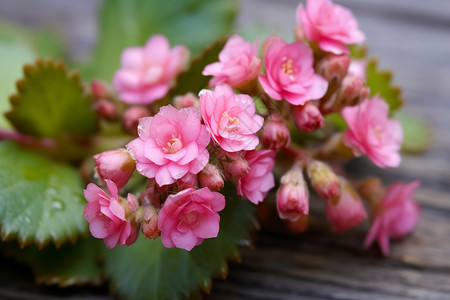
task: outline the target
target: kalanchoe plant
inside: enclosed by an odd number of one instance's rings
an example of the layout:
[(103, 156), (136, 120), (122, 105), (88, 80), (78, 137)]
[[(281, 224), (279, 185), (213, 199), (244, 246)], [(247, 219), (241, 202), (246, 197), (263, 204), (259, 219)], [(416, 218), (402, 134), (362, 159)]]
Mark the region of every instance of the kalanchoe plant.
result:
[[(366, 155), (378, 168), (398, 167), (401, 161), (400, 152), (404, 136), (402, 126), (393, 113), (401, 104), (398, 90), (390, 85), (389, 76), (377, 70), (375, 63), (356, 50), (365, 39), (351, 11), (328, 0), (309, 0), (297, 9), (296, 41), (289, 42), (273, 34), (263, 42), (258, 55), (258, 38), (248, 41), (236, 34), (209, 47), (188, 66), (189, 50), (184, 44), (170, 47), (169, 38), (153, 31), (146, 32), (147, 41), (137, 40), (121, 48), (121, 58), (114, 57), (113, 65), (117, 66), (110, 83), (96, 79), (83, 85), (78, 74), (70, 73), (61, 62), (42, 60), (24, 67), (24, 77), (17, 85), (17, 94), (11, 97), (11, 110), (5, 114), (15, 129), (0, 130), (0, 139), (14, 142), (0, 142), (0, 155), (13, 157), (12, 161), (0, 161), (0, 221), (2, 240), (17, 240), (21, 246), (33, 243), (42, 248), (52, 241), (57, 247), (69, 240), (78, 242), (73, 249), (66, 245), (61, 251), (69, 252), (79, 248), (90, 254), (80, 258), (81, 265), (101, 265), (94, 271), (71, 271), (73, 266), (67, 265), (69, 276), (46, 274), (63, 282), (100, 282), (101, 267), (117, 293), (127, 299), (170, 299), (198, 295), (198, 288), (209, 291), (212, 275), (226, 275), (226, 259), (239, 259), (238, 246), (249, 245), (249, 232), (255, 229), (254, 208), (263, 201), (277, 204), (272, 207), (293, 231), (305, 231), (314, 190), (325, 200), (325, 213), (333, 230), (341, 232), (357, 226), (370, 215), (371, 226), (365, 241), (366, 248), (376, 241), (385, 255), (389, 254), (389, 239), (403, 237), (413, 230), (419, 217), (420, 207), (412, 200), (419, 183), (396, 183), (385, 192), (379, 180), (372, 178), (356, 183), (342, 172), (341, 164), (352, 157)], [(85, 72), (88, 77), (103, 76), (110, 66), (103, 57), (96, 55), (97, 60)], [(117, 6), (122, 0), (105, 3), (105, 13), (118, 14)], [(223, 14), (224, 2), (218, 0), (207, 6)], [(103, 240), (106, 247), (93, 240), (80, 238), (88, 229), (93, 237)], [(225, 27), (210, 34), (217, 37), (228, 32)], [(192, 13), (201, 21), (205, 8)], [(77, 167), (85, 186), (84, 199)], [(276, 197), (267, 196), (277, 187)], [(41, 253), (59, 251), (46, 248)], [(26, 252), (15, 251), (19, 258)], [(184, 32), (184, 22), (177, 31)]]

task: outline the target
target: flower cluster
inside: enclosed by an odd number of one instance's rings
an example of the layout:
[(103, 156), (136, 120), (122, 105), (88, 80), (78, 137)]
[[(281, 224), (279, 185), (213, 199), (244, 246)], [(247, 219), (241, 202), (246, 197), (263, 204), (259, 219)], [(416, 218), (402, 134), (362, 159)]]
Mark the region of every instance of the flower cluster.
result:
[[(352, 59), (348, 45), (364, 42), (364, 36), (350, 10), (326, 0), (308, 0), (306, 6), (298, 5), (297, 16), (296, 41), (290, 43), (274, 35), (264, 41), (259, 56), (257, 38), (253, 43), (236, 34), (230, 37), (214, 63), (204, 66), (202, 74), (210, 77), (208, 86), (197, 94), (174, 95), (169, 92), (187, 61), (188, 51), (183, 45), (171, 48), (166, 38), (159, 35), (151, 37), (143, 48), (135, 47), (123, 50), (121, 67), (115, 74), (113, 84), (119, 99), (128, 106), (122, 113), (123, 128), (135, 137), (122, 149), (104, 152), (95, 156), (96, 174), (101, 184), (106, 183), (109, 195), (94, 184), (89, 184), (84, 194), (89, 203), (84, 212), (93, 236), (104, 239), (108, 247), (134, 243), (140, 229), (146, 238), (160, 238), (164, 246), (190, 250), (207, 239), (217, 237), (220, 231), (220, 212), (227, 206), (223, 190), (226, 181), (234, 183), (235, 193), (254, 204), (262, 203), (279, 178), (276, 206), (279, 216), (287, 222), (297, 222), (309, 214), (309, 200), (312, 187), (325, 201), (325, 213), (334, 231), (346, 231), (361, 224), (368, 214), (362, 201), (369, 197), (373, 223), (366, 241), (367, 246), (377, 239), (384, 253), (388, 252), (388, 237), (401, 237), (412, 231), (417, 221), (419, 208), (411, 199), (417, 182), (409, 185), (397, 184), (377, 198), (358, 194), (355, 183), (336, 173), (326, 160), (338, 154), (365, 155), (378, 167), (398, 167), (401, 161), (399, 153), (403, 135), (400, 123), (391, 117), (388, 103), (366, 85), (365, 61)], [(126, 199), (119, 196), (118, 190), (127, 190), (127, 183), (132, 176), (146, 179), (145, 189), (127, 195)], [(298, 137), (321, 131), (328, 136), (322, 146), (308, 148), (308, 141)], [(326, 119), (331, 114), (338, 115), (348, 126), (342, 133)], [(110, 111), (118, 112), (107, 101), (98, 108), (100, 116), (111, 120)], [(97, 84), (92, 86), (93, 95), (102, 91)], [(161, 99), (172, 102), (161, 107)], [(276, 159), (281, 163), (275, 168)], [(363, 184), (366, 191), (370, 185)]]

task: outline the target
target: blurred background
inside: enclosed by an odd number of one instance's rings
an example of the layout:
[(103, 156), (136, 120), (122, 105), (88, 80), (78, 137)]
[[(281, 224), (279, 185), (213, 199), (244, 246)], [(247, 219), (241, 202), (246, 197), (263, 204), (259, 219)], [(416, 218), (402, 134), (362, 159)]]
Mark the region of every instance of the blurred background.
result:
[[(389, 182), (400, 180), (408, 181), (418, 178), (423, 182), (416, 196), (424, 209), (419, 227), (412, 238), (394, 247), (391, 258), (382, 261), (371, 256), (361, 254), (361, 234), (357, 232), (358, 239), (345, 237), (338, 241), (329, 234), (317, 236), (306, 235), (299, 239), (264, 231), (257, 236), (256, 251), (244, 251), (243, 265), (231, 264), (229, 280), (215, 282), (210, 299), (314, 299), (436, 299), (449, 299), (450, 273), (450, 243), (447, 239), (450, 235), (450, 120), (448, 116), (450, 112), (450, 0), (376, 0), (335, 0), (353, 11), (367, 37), (369, 56), (377, 56), (381, 69), (391, 69), (394, 74), (394, 82), (403, 88), (406, 101), (405, 111), (422, 117), (434, 127), (433, 146), (422, 156), (405, 156), (399, 169), (372, 170)], [(0, 0), (0, 25), (11, 24), (35, 30), (37, 35), (43, 35), (41, 47), (46, 47), (46, 35), (57, 35), (62, 47), (51, 47), (48, 54), (55, 52), (76, 62), (88, 59), (95, 46), (98, 34), (97, 18), (102, 0)], [(289, 40), (293, 40), (293, 29), (296, 24), (295, 11), (299, 0), (240, 0), (235, 30), (249, 39), (256, 34), (260, 42), (270, 34), (278, 34)], [(7, 291), (18, 290), (22, 287), (33, 292), (31, 275), (26, 269), (12, 272), (12, 279), (5, 273), (17, 269), (8, 261), (2, 271), (1, 295), (9, 295)], [(366, 278), (357, 272), (341, 276), (341, 268), (346, 268), (346, 262), (350, 262), (365, 270)], [(91, 299), (110, 299), (96, 290), (94, 297), (89, 290), (82, 295)], [(31, 299), (29, 294), (11, 293), (11, 299)], [(293, 270), (290, 266), (295, 265), (300, 269), (309, 263), (308, 274)], [(9, 70), (3, 64), (0, 68), (0, 76), (6, 72), (16, 72), (20, 77), (20, 70)], [(24, 284), (19, 278), (27, 271)], [(400, 286), (394, 289), (389, 280)], [(365, 284), (366, 280), (373, 280), (370, 285)], [(55, 296), (54, 291), (43, 290)], [(81, 292), (71, 290), (75, 295)]]

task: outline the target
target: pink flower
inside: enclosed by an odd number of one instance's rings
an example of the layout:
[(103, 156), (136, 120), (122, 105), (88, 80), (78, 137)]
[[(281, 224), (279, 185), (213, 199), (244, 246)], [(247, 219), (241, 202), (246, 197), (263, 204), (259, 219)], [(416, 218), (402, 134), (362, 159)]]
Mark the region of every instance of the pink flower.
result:
[(341, 195), (337, 201), (331, 200), (326, 200), (326, 215), (334, 230), (342, 232), (350, 229), (350, 228), (358, 226), (367, 216), (365, 209), (360, 198), (348, 181), (341, 177), (340, 179), (341, 185)]
[(286, 174), (281, 177), (281, 185), (277, 193), (277, 207), (278, 213), (281, 219), (287, 219), (294, 222), (298, 220), (309, 213), (309, 195), (307, 186), (303, 176), (303, 170), (295, 164)]
[(308, 100), (318, 99), (324, 96), (328, 87), (328, 82), (322, 77), (314, 73), (313, 65), (314, 61), (312, 50), (303, 42), (297, 41), (289, 44), (279, 38), (271, 37), (271, 42), (267, 49), (264, 59), (266, 75), (259, 75), (259, 80), (265, 92), (272, 98), (276, 100), (282, 100), (283, 97), (290, 103), (294, 105), (304, 105)]
[(178, 109), (190, 107), (195, 107), (193, 108), (199, 109), (199, 102), (198, 97), (194, 95), (195, 94), (188, 92), (190, 93), (184, 94), (186, 95), (178, 96), (174, 97), (174, 106)]
[(176, 46), (171, 50), (167, 38), (161, 35), (154, 35), (149, 39), (144, 47), (132, 47), (124, 50), (121, 57), (121, 68), (114, 74), (113, 85), (119, 93), (120, 99), (126, 103), (135, 104), (149, 104), (164, 97), (167, 93), (173, 80), (180, 72), (188, 60), (189, 52), (185, 46)]
[(364, 35), (358, 28), (358, 24), (351, 11), (339, 5), (334, 4), (329, 0), (307, 0), (306, 10), (301, 3), (297, 9), (297, 22), (300, 24), (305, 35), (310, 41), (317, 42), (319, 46), (322, 50), (336, 54), (348, 54), (349, 50), (345, 45), (362, 43), (365, 39)]
[(257, 55), (257, 41), (253, 44), (244, 40), (241, 36), (235, 34), (230, 37), (222, 51), (219, 54), (219, 62), (217, 62), (207, 65), (201, 74), (208, 76), (209, 75), (213, 76), (209, 83), (210, 87), (221, 83), (225, 83), (231, 85), (229, 86), (237, 87), (248, 81), (257, 77), (260, 69), (261, 62)]
[(103, 152), (94, 156), (96, 166), (96, 170), (100, 178), (104, 180), (108, 179), (114, 182), (119, 190), (126, 184), (132, 175), (135, 169), (135, 163), (129, 154), (126, 149), (119, 149), (115, 150)]
[(106, 180), (108, 191), (111, 196), (109, 196), (101, 189), (97, 185), (90, 183), (84, 191), (84, 195), (88, 203), (84, 210), (84, 217), (89, 223), (89, 228), (91, 233), (94, 237), (103, 239), (107, 247), (112, 248), (118, 245), (120, 246), (125, 244), (130, 245), (137, 239), (138, 231), (137, 226), (132, 226), (125, 216), (125, 210), (118, 200), (118, 191), (116, 185), (111, 180)]
[(220, 217), (217, 212), (222, 210), (225, 206), (225, 197), (221, 194), (216, 192), (212, 192), (207, 188), (198, 189), (188, 188), (174, 195), (169, 195), (159, 214), (158, 221), (158, 227), (161, 231), (161, 240), (164, 246), (168, 248), (176, 247), (190, 251), (193, 247), (202, 243), (204, 239), (209, 238), (217, 237), (219, 230), (219, 225)]
[(250, 151), (245, 153), (244, 158), (246, 159), (249, 166), (249, 172), (237, 180), (237, 191), (239, 195), (255, 204), (263, 201), (269, 190), (275, 186), (274, 179), (272, 172), (274, 165), (275, 151), (271, 150), (259, 150), (257, 151)]
[(202, 90), (200, 93), (200, 108), (204, 122), (214, 141), (224, 150), (230, 152), (236, 152), (242, 150), (251, 150), (255, 149), (259, 142), (259, 140), (255, 133), (262, 127), (264, 121), (262, 117), (256, 114), (255, 105), (254, 101), (250, 96), (243, 94), (236, 95), (229, 85), (221, 84), (215, 87), (214, 91), (208, 90)]
[(379, 167), (395, 167), (399, 166), (401, 159), (399, 152), (403, 136), (403, 132), (400, 123), (396, 120), (388, 118), (389, 109), (387, 103), (381, 98), (376, 96), (371, 99), (363, 101), (360, 105), (352, 107), (347, 107), (342, 110), (342, 115), (349, 127), (344, 136), (343, 141), (345, 145), (352, 148), (355, 155), (365, 154)]
[(366, 237), (365, 243), (365, 247), (369, 247), (376, 239), (384, 255), (388, 255), (389, 251), (389, 239), (390, 237), (398, 239), (403, 237), (410, 233), (417, 225), (420, 214), (420, 207), (413, 199), (413, 194), (420, 184), (420, 181), (415, 181), (408, 184), (400, 183), (393, 184), (387, 191), (376, 213), (375, 218)]
[(136, 167), (139, 173), (149, 178), (154, 178), (159, 186), (171, 184), (184, 176), (188, 173), (196, 174), (202, 170), (209, 160), (209, 154), (206, 148), (210, 140), (209, 134), (205, 126), (201, 124), (200, 112), (192, 107), (179, 110), (169, 105), (161, 108), (159, 112), (153, 117), (148, 117), (140, 119), (138, 130), (139, 137), (132, 141), (127, 145), (127, 149), (136, 161)]

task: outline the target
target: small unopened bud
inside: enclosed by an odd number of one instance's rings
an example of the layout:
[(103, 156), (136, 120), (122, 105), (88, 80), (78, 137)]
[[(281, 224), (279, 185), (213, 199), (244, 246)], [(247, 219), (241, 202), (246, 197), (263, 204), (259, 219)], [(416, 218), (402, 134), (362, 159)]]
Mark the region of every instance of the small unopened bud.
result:
[(317, 192), (322, 197), (327, 200), (331, 200), (336, 197), (340, 196), (340, 183), (338, 177), (328, 165), (320, 161), (316, 160), (312, 160), (307, 163), (307, 172), (313, 186)]
[(117, 119), (118, 113), (117, 108), (115, 104), (107, 100), (103, 99), (96, 101), (94, 105), (94, 106), (97, 113), (100, 117), (106, 120), (111, 121)]
[(178, 109), (186, 108), (190, 107), (199, 108), (199, 99), (192, 93), (188, 93), (182, 96), (178, 96), (174, 97), (174, 107), (176, 107)]
[(364, 79), (356, 76), (352, 74), (350, 74), (345, 77), (337, 94), (336, 99), (333, 105), (333, 109), (336, 111), (340, 111), (343, 108), (349, 106), (354, 106), (360, 103), (369, 96), (370, 92), (368, 88), (366, 87)]
[(109, 98), (110, 93), (107, 85), (105, 82), (98, 80), (92, 80), (90, 84), (90, 88), (93, 99), (96, 100), (105, 99)]
[(263, 128), (262, 139), (262, 143), (264, 147), (269, 148), (275, 150), (282, 148), (284, 148), (290, 144), (290, 132), (282, 118), (277, 114), (273, 114), (269, 116), (268, 120)]
[(323, 76), (327, 80), (331, 83), (335, 85), (340, 83), (346, 75), (350, 65), (351, 60), (348, 56), (344, 55), (339, 55), (329, 54), (322, 60), (320, 62), (317, 68), (319, 74)]
[(220, 158), (220, 162), (226, 175), (237, 180), (243, 176), (248, 173), (249, 169), (248, 163), (242, 156), (242, 155), (236, 152), (230, 153), (223, 151)]
[(183, 177), (177, 180), (177, 185), (179, 190), (183, 190), (189, 188), (196, 188), (197, 186), (197, 175), (190, 173), (185, 174)]
[(301, 106), (293, 106), (293, 118), (296, 125), (303, 131), (307, 133), (310, 133), (324, 126), (324, 120), (322, 115), (320, 111), (314, 104), (308, 102)]
[(123, 125), (126, 130), (131, 133), (135, 135), (137, 135), (137, 128), (139, 123), (139, 119), (144, 117), (148, 117), (149, 113), (147, 109), (143, 107), (137, 106), (133, 106), (126, 110), (123, 117)]
[(359, 226), (363, 219), (367, 218), (367, 214), (360, 198), (349, 182), (345, 179), (341, 177), (340, 179), (341, 187), (341, 196), (335, 201), (326, 201), (326, 215), (332, 226), (333, 230), (341, 232), (346, 231), (353, 227)]
[(128, 153), (126, 149), (119, 149), (103, 152), (94, 156), (96, 166), (96, 171), (99, 176), (102, 180), (108, 179), (114, 182), (119, 190), (127, 183), (133, 173), (135, 169), (135, 162)]
[(305, 39), (305, 35), (301, 25), (296, 25), (294, 29), (294, 33), (296, 40), (303, 40)]
[(158, 215), (159, 211), (154, 207), (150, 205), (144, 207), (143, 212), (143, 221), (141, 227), (142, 232), (145, 238), (151, 239), (155, 239), (160, 236), (161, 232), (158, 227)]
[(277, 207), (278, 213), (281, 219), (287, 219), (291, 221), (296, 221), (305, 215), (308, 215), (309, 211), (309, 197), (306, 183), (304, 179), (302, 170), (300, 166), (294, 165), (286, 174), (281, 177), (281, 185), (277, 193)]
[(364, 180), (358, 187), (358, 191), (362, 197), (366, 199), (370, 206), (370, 211), (372, 212), (376, 211), (384, 196), (386, 191), (380, 179), (376, 177), (369, 177)]
[(130, 193), (128, 193), (127, 198), (127, 206), (130, 211), (135, 212), (139, 207), (138, 198), (137, 200), (136, 196)]
[(359, 60), (352, 60), (349, 67), (348, 72), (349, 73), (354, 75), (357, 77), (364, 79), (366, 79), (367, 67), (367, 60), (363, 59)]
[(204, 168), (199, 174), (199, 178), (200, 186), (209, 188), (212, 191), (217, 191), (221, 189), (224, 185), (224, 181), (220, 172), (218, 168), (214, 165), (208, 163)]

